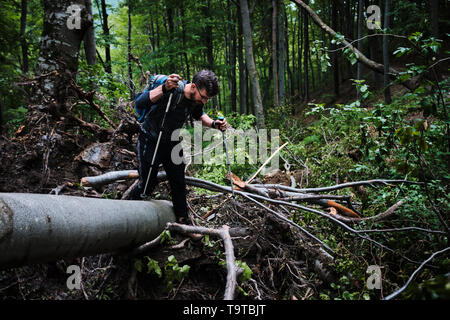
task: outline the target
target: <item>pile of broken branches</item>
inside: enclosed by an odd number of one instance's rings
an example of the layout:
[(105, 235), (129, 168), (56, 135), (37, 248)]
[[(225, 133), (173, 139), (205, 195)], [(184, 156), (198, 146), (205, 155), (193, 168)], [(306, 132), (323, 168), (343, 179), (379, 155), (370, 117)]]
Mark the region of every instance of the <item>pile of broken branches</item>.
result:
[[(244, 221), (246, 226), (255, 227), (257, 217), (253, 215), (258, 207), (262, 216), (285, 226), (298, 238), (301, 247), (313, 261), (315, 272), (320, 274), (325, 281), (332, 282), (332, 271), (326, 268), (340, 255), (315, 233), (313, 227), (302, 225), (301, 220), (293, 218), (296, 214), (304, 212), (312, 213), (326, 220), (361, 239), (367, 241), (371, 244), (400, 257), (413, 264), (421, 265), (421, 263), (371, 238), (368, 234), (373, 233), (404, 231), (415, 231), (446, 235), (444, 231), (427, 229), (416, 227), (409, 227), (385, 229), (364, 229), (359, 226), (363, 222), (380, 222), (393, 215), (399, 207), (403, 205), (407, 199), (403, 199), (395, 203), (385, 211), (372, 216), (364, 217), (358, 210), (360, 203), (354, 202), (350, 195), (338, 195), (329, 193), (343, 189), (364, 186), (376, 189), (380, 186), (419, 184), (421, 183), (404, 180), (382, 180), (382, 179), (345, 183), (327, 187), (315, 188), (294, 188), (279, 184), (255, 184), (244, 182), (232, 173), (236, 198), (231, 198), (232, 190), (230, 186), (225, 186), (194, 177), (186, 176), (187, 185), (218, 192), (217, 195), (210, 196), (216, 205), (212, 205), (212, 209), (201, 215), (190, 206), (197, 226), (184, 226), (176, 224), (169, 224), (166, 229), (187, 233), (209, 234), (223, 239), (227, 256), (227, 266), (228, 274), (225, 295), (225, 299), (233, 299), (237, 281), (236, 278), (241, 270), (235, 266), (232, 242), (228, 231), (228, 225), (233, 224), (233, 215)], [(110, 172), (99, 176), (82, 178), (82, 184), (86, 186), (97, 186), (107, 184), (119, 180), (138, 178), (138, 172), (134, 170)], [(303, 297), (308, 297), (314, 289), (314, 285), (305, 280), (305, 276), (300, 274), (294, 260), (283, 258), (287, 260), (282, 263), (293, 277), (296, 289), (307, 287), (308, 291), (303, 290)], [(272, 281), (272, 289), (259, 282), (259, 286), (264, 288), (267, 293), (266, 297), (274, 297), (273, 270), (268, 278)], [(232, 212), (217, 225), (214, 217), (223, 207), (228, 212)], [(256, 282), (250, 289), (255, 293), (255, 297), (261, 297), (261, 289)], [(167, 179), (166, 173), (161, 170), (158, 174), (158, 180), (163, 181)], [(134, 252), (141, 254), (149, 247), (149, 243), (139, 248)], [(272, 270), (270, 257), (267, 261), (268, 270)], [(292, 296), (296, 297), (299, 291), (294, 289)], [(218, 197), (224, 198), (222, 202), (217, 202)], [(127, 197), (126, 191), (122, 199)], [(212, 228), (216, 223), (216, 229)], [(234, 226), (239, 227), (240, 223)], [(157, 238), (154, 243), (158, 242)]]

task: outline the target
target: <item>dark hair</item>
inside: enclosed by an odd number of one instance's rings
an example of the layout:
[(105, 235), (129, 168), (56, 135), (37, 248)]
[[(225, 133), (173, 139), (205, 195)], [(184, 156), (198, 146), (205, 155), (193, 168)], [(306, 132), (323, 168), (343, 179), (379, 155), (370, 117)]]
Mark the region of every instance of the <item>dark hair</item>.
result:
[(202, 89), (206, 89), (206, 94), (210, 97), (217, 95), (219, 91), (219, 81), (214, 72), (210, 70), (201, 70), (195, 74), (192, 81), (200, 90)]

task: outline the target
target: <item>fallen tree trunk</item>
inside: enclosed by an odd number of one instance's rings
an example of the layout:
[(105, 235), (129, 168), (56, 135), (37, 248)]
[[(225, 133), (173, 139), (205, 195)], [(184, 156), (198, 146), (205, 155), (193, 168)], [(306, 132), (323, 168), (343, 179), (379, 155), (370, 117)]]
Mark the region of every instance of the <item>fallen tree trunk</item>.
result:
[(174, 222), (175, 218), (171, 203), (167, 201), (132, 201), (35, 194), (7, 193), (0, 193), (0, 269), (55, 260), (63, 258), (72, 258), (135, 248), (157, 237), (164, 229), (168, 222)]

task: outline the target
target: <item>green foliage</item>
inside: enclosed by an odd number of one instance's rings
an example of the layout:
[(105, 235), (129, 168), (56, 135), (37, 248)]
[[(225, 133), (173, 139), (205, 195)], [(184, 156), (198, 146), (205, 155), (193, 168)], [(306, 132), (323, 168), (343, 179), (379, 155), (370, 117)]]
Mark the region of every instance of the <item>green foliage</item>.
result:
[[(180, 283), (182, 279), (188, 275), (190, 269), (189, 265), (180, 266), (174, 255), (170, 255), (167, 259), (162, 270), (157, 261), (147, 256), (143, 257), (146, 259), (146, 274), (153, 274), (160, 278), (164, 277), (164, 282), (168, 291), (174, 288), (174, 286)], [(138, 272), (142, 272), (145, 270), (144, 266), (144, 262), (140, 259), (136, 259), (134, 265)]]
[(164, 267), (165, 281), (169, 290), (171, 289), (181, 281), (184, 277), (188, 275), (190, 269), (190, 265), (185, 265), (181, 267), (178, 265), (178, 261), (176, 259), (172, 254), (171, 256), (169, 256), (166, 262)]

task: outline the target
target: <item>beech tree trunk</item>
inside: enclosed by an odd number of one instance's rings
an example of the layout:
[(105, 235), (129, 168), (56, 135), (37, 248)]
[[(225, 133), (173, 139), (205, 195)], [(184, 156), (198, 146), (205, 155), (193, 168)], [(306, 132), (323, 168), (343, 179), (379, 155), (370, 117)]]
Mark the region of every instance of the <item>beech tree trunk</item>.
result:
[(242, 23), (244, 38), (247, 68), (250, 79), (251, 85), (252, 97), (254, 112), (256, 119), (256, 123), (257, 127), (261, 129), (265, 127), (264, 112), (261, 96), (259, 83), (259, 79), (255, 63), (253, 51), (252, 36), (252, 32), (250, 23), (250, 19), (247, 0), (240, 0), (240, 8), (242, 19)]
[(46, 77), (44, 81), (43, 91), (36, 92), (35, 99), (39, 100), (39, 96), (46, 96), (46, 100), (55, 100), (58, 107), (62, 107), (69, 93), (67, 89), (67, 76), (75, 77), (78, 69), (78, 62), (80, 46), (84, 38), (86, 33), (93, 24), (90, 0), (61, 0), (57, 1), (49, 0), (43, 0), (44, 7), (43, 30), (41, 39), (40, 50), (36, 72), (38, 74), (46, 74), (56, 70), (59, 73)]
[(278, 77), (278, 64), (277, 55), (278, 57), (277, 50), (277, 28), (278, 4), (278, 0), (272, 0), (272, 5), (273, 9), (272, 16), (272, 64), (273, 90), (273, 106), (279, 106), (279, 98)]
[(166, 223), (175, 221), (172, 204), (167, 201), (158, 200), (148, 201), (114, 200), (57, 195), (14, 193), (0, 193), (0, 269), (8, 268), (28, 264), (52, 261), (64, 258), (72, 258), (135, 248), (155, 238), (164, 230)]

